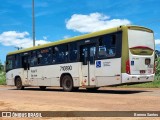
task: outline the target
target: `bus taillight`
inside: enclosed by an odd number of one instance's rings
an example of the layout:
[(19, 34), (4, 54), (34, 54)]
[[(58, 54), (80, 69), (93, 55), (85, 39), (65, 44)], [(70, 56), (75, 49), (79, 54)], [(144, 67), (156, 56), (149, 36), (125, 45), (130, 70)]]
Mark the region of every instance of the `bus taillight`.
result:
[(129, 74), (130, 74), (130, 61), (128, 59), (126, 62), (126, 73)]

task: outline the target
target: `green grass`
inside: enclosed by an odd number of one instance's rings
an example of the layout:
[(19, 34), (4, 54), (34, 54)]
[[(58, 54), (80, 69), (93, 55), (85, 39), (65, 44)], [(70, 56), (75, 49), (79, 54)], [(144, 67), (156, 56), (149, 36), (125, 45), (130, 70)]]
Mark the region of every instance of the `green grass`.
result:
[(1, 72), (0, 70), (0, 85), (5, 85), (6, 83), (5, 76), (4, 72)]

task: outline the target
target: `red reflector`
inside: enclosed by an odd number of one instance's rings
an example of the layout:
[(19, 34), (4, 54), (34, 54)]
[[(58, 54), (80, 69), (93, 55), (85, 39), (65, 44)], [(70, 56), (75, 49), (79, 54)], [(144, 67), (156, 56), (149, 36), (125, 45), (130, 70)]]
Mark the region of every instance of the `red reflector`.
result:
[(129, 74), (130, 74), (130, 61), (128, 59), (126, 62), (126, 73)]

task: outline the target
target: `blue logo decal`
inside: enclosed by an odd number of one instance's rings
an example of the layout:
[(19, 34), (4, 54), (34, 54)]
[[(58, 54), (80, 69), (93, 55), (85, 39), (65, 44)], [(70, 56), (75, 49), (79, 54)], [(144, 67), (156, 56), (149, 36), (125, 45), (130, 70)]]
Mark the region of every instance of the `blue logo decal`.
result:
[(96, 61), (96, 68), (100, 68), (101, 66), (101, 61)]
[(131, 61), (131, 65), (133, 66), (134, 65), (134, 61)]

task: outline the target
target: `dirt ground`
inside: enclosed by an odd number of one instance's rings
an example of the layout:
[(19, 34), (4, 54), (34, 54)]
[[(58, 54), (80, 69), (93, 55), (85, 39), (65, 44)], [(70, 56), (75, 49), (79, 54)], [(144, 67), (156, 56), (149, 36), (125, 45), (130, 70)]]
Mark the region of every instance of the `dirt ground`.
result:
[[(77, 92), (63, 92), (61, 88), (47, 88), (47, 90), (43, 91), (39, 90), (39, 88), (27, 88), (24, 90), (16, 90), (15, 87), (4, 86), (0, 86), (0, 111), (160, 111), (160, 89), (152, 88), (115, 88), (105, 87), (101, 88), (96, 92), (89, 92), (84, 89), (81, 89)], [(148, 120), (146, 119), (159, 120), (160, 118), (160, 117), (154, 118), (141, 118), (143, 117), (137, 118), (139, 117), (131, 118), (105, 118), (102, 117), (98, 118), (92, 118), (93, 119), (97, 120), (106, 119), (111, 120), (109, 119), (120, 120), (124, 119), (127, 120)], [(75, 117), (71, 118), (41, 118), (44, 119), (48, 119), (46, 120), (55, 119), (59, 119), (68, 120), (72, 119), (77, 120), (85, 120), (83, 119), (91, 120), (91, 118), (83, 118), (85, 117), (73, 118)], [(8, 118), (3, 118), (4, 120), (8, 120)], [(33, 118), (31, 119), (37, 120), (37, 118)], [(26, 119), (28, 118), (24, 118), (22, 119)], [(1, 117), (0, 120), (2, 119)]]

